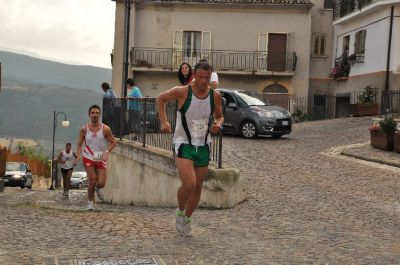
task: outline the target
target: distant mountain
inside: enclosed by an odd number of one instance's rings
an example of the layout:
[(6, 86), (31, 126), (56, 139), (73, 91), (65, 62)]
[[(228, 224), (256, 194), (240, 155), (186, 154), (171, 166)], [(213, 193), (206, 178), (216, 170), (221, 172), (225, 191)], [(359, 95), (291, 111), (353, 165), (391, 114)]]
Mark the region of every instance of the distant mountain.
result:
[(57, 115), (56, 142), (58, 148), (68, 142), (72, 142), (75, 146), (78, 136), (79, 128), (88, 122), (88, 108), (95, 103), (101, 106), (102, 98), (102, 93), (87, 90), (64, 87), (59, 87), (55, 88), (51, 86), (36, 84), (25, 85), (20, 82), (14, 85), (7, 83), (0, 93), (0, 137), (32, 139), (39, 141), (46, 150), (51, 150), (51, 146), (53, 126), (53, 111), (66, 113), (66, 118), (71, 122), (68, 128), (62, 128), (61, 123), (65, 117), (61, 114)]
[(15, 53), (0, 51), (0, 61), (2, 64), (2, 74), (3, 84), (6, 82), (10, 83), (17, 82), (21, 82), (27, 84), (37, 84), (54, 86), (59, 87), (66, 87), (83, 89), (101, 92), (100, 85), (103, 82), (107, 82), (111, 83), (111, 69), (90, 66), (65, 64), (47, 60), (40, 59)]

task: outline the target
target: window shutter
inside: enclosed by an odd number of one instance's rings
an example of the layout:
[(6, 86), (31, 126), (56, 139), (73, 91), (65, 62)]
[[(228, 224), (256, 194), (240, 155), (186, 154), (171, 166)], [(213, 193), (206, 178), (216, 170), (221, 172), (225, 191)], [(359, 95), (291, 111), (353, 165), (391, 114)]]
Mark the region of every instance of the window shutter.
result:
[(173, 68), (179, 68), (179, 67), (182, 62), (183, 53), (182, 46), (182, 42), (183, 32), (179, 30), (174, 30), (173, 33), (173, 53), (172, 64)]
[(213, 65), (212, 59), (210, 55), (211, 49), (211, 32), (207, 31), (203, 31), (202, 33), (201, 48), (201, 54), (200, 58), (204, 58), (208, 60), (209, 63)]
[(289, 52), (295, 52), (295, 34), (294, 32), (290, 32), (286, 35), (288, 35), (287, 40), (287, 47), (286, 51)]
[(268, 33), (262, 33), (258, 34), (258, 44), (257, 63), (257, 68), (260, 70), (266, 70), (267, 68), (267, 61)]

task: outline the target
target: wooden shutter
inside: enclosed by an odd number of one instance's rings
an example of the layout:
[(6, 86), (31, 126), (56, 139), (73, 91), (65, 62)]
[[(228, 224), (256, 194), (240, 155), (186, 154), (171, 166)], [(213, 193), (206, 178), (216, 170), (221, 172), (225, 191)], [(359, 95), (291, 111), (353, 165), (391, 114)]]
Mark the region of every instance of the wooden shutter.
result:
[(182, 62), (183, 53), (182, 46), (182, 40), (183, 32), (179, 30), (174, 30), (173, 33), (173, 47), (172, 62), (173, 68), (179, 68), (179, 67)]

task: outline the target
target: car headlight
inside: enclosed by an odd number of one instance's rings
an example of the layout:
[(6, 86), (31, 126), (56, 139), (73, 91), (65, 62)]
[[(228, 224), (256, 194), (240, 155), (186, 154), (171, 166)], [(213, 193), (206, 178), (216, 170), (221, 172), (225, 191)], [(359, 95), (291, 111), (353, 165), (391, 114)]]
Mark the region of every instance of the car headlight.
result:
[(21, 179), (22, 177), (23, 176), (19, 174), (15, 174), (14, 173), (13, 178), (17, 179)]
[(256, 113), (261, 117), (273, 118), (274, 116), (272, 112), (268, 111), (261, 111)]

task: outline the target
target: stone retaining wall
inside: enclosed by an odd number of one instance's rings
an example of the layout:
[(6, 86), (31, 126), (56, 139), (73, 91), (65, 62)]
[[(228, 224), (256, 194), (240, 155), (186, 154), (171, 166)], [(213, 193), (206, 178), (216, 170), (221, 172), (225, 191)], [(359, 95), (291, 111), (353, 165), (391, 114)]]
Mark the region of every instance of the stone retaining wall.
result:
[[(176, 193), (180, 185), (180, 180), (176, 172), (174, 159), (172, 156), (172, 152), (148, 146), (144, 149), (140, 143), (126, 141), (120, 141), (110, 155), (107, 172), (107, 182), (104, 191), (106, 201), (110, 203), (117, 204), (147, 206), (153, 206), (176, 207), (177, 203)], [(247, 194), (245, 186), (243, 182), (240, 178), (239, 172), (235, 169), (216, 169), (215, 165), (211, 165), (209, 175), (204, 183), (200, 206), (212, 208), (229, 208), (246, 199)]]

